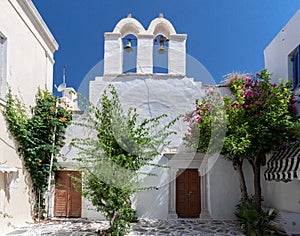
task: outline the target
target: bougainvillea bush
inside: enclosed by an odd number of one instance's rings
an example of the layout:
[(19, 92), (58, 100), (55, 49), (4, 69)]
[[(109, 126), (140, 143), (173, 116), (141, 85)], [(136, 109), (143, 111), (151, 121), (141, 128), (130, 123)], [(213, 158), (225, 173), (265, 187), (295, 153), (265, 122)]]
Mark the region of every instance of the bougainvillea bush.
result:
[[(226, 85), (228, 89), (228, 95), (221, 97), (216, 88), (210, 88), (206, 96), (201, 100), (196, 100), (196, 105), (194, 111), (185, 116), (185, 120), (189, 125), (189, 130), (185, 137), (186, 145), (196, 147), (199, 152), (208, 152), (220, 148), (220, 143), (224, 144), (223, 145), (220, 153), (233, 162), (234, 167), (237, 171), (241, 186), (242, 199), (247, 201), (248, 195), (242, 165), (245, 159), (251, 164), (254, 175), (254, 200), (257, 210), (261, 209), (261, 200), (260, 167), (265, 164), (266, 158), (266, 154), (279, 149), (292, 143), (299, 141), (299, 120), (296, 116), (295, 105), (297, 99), (291, 89), (290, 83), (285, 83), (282, 79), (278, 85), (271, 82), (271, 76), (265, 69), (260, 72), (250, 75), (241, 75), (237, 74), (229, 76)], [(214, 131), (212, 127), (226, 130), (226, 134), (221, 140), (212, 145), (212, 135)], [(225, 114), (223, 119), (217, 114)]]
[[(290, 83), (285, 83), (282, 79), (279, 84), (271, 83), (271, 76), (265, 69), (254, 75), (248, 75), (234, 74), (228, 77), (225, 87), (228, 87), (228, 94), (222, 97), (217, 88), (209, 88), (206, 95), (202, 100), (196, 100), (196, 105), (194, 111), (186, 115), (184, 119), (188, 123), (189, 127), (188, 132), (185, 136), (186, 145), (196, 148), (198, 151), (210, 154), (219, 151), (226, 158), (231, 161), (238, 174), (242, 199), (242, 204), (250, 204), (252, 210), (247, 212), (252, 214), (245, 218), (243, 208), (237, 207), (237, 216), (244, 216), (238, 218), (243, 230), (246, 235), (265, 235), (266, 230), (272, 229), (277, 230), (273, 226), (274, 216), (261, 209), (262, 196), (261, 189), (261, 166), (265, 164), (266, 160), (266, 154), (283, 148), (287, 148), (291, 144), (299, 143), (300, 131), (300, 124), (296, 114), (295, 104), (299, 101), (291, 90)], [(245, 160), (249, 162), (253, 171), (254, 194), (253, 198), (248, 195), (243, 169), (243, 163)], [(256, 212), (259, 221), (254, 220), (252, 212)], [(222, 133), (225, 129), (226, 135), (217, 135)], [(259, 226), (255, 223), (260, 222)]]

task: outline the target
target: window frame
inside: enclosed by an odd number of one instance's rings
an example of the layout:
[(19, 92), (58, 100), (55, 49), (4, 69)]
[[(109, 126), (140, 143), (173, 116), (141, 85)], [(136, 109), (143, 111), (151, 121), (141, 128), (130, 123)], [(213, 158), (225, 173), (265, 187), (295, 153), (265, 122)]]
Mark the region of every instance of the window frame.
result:
[(290, 69), (291, 74), (290, 78), (292, 79), (292, 90), (294, 90), (300, 87), (300, 44), (290, 55), (289, 57), (291, 62), (291, 71)]

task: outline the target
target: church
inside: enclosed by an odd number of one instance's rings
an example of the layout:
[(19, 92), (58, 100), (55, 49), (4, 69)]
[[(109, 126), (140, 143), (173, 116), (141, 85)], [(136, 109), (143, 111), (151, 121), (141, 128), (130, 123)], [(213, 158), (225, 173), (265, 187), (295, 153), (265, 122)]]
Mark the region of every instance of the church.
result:
[[(111, 83), (118, 93), (121, 104), (124, 111), (131, 107), (135, 107), (141, 118), (157, 117), (162, 114), (168, 114), (168, 122), (193, 110), (196, 98), (201, 98), (209, 88), (206, 82), (211, 84), (212, 78), (199, 62), (195, 64), (186, 53), (187, 34), (181, 34), (177, 33), (172, 23), (161, 14), (157, 18), (153, 19), (147, 29), (129, 14), (126, 18), (121, 19), (115, 26), (113, 31), (104, 33), (104, 76), (96, 77), (89, 82), (89, 99), (94, 105), (98, 105), (102, 93)], [(157, 219), (191, 218), (210, 219), (234, 219), (234, 209), (240, 198), (238, 179), (231, 163), (221, 156), (217, 155), (211, 156), (200, 154), (186, 148), (183, 139), (188, 127), (180, 118), (172, 128), (177, 134), (172, 136), (170, 144), (155, 161), (170, 168), (165, 169), (159, 168), (146, 169), (157, 176), (148, 176), (143, 179), (144, 186), (157, 186), (158, 190), (140, 192), (134, 196), (133, 201), (138, 217), (142, 218)], [(95, 218), (99, 219), (102, 216), (95, 212), (89, 202), (82, 198), (74, 191), (68, 191), (60, 187), (56, 187), (51, 206), (52, 216)], [(69, 183), (71, 190), (72, 180), (67, 176), (71, 174), (80, 175), (76, 170), (76, 163), (72, 160), (77, 157), (76, 150), (68, 145), (73, 137), (79, 137), (85, 133), (73, 124), (67, 131), (67, 144), (62, 151), (63, 155), (60, 159), (60, 163), (64, 168), (59, 174), (58, 183)], [(187, 77), (187, 61), (191, 62), (195, 77)], [(71, 101), (75, 98), (67, 94), (68, 90), (64, 90), (63, 95)]]

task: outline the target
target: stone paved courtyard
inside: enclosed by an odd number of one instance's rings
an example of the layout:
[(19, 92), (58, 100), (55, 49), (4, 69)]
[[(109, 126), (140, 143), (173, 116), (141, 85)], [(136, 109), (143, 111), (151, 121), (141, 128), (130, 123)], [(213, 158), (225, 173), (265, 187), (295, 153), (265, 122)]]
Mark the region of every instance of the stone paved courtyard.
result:
[[(176, 220), (142, 220), (138, 223), (132, 224), (131, 230), (128, 236), (141, 235), (159, 235), (182, 236), (188, 235), (193, 236), (201, 235), (206, 236), (210, 236), (215, 235), (219, 236), (242, 235), (236, 227), (236, 222), (232, 221), (187, 219), (178, 219)], [(108, 227), (108, 222), (104, 221), (87, 221), (79, 219), (81, 220), (56, 220), (44, 223), (34, 224), (29, 224), (25, 227), (17, 229), (10, 233), (5, 235), (34, 236), (86, 236), (98, 235), (94, 232), (100, 229), (104, 229)]]

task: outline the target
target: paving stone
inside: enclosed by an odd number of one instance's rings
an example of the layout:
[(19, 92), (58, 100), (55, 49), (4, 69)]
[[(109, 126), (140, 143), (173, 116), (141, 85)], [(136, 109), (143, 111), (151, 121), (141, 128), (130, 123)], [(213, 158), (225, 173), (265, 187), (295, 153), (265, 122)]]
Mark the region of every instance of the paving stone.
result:
[[(142, 219), (140, 222), (132, 224), (131, 230), (128, 236), (149, 235), (156, 236), (154, 235), (185, 236), (198, 236), (196, 235), (205, 236), (220, 236), (224, 235), (229, 236), (234, 235), (238, 236), (244, 235), (239, 232), (235, 221), (207, 220), (192, 219), (162, 220), (148, 220)], [(107, 221), (89, 221), (82, 219), (55, 219), (55, 220), (47, 222), (35, 224), (30, 224), (25, 228), (21, 228), (6, 235), (33, 236), (91, 236), (98, 235), (96, 231), (107, 229), (109, 225)]]

